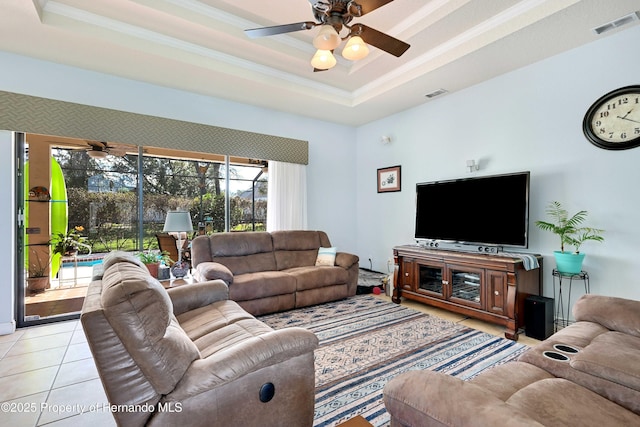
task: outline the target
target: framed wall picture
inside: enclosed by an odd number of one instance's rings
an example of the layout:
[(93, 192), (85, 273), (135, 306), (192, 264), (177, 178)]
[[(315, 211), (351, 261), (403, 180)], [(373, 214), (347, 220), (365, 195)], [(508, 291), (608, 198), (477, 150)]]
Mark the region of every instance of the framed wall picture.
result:
[(401, 191), (401, 166), (396, 166), (377, 169), (377, 189), (378, 193), (389, 192), (394, 192)]

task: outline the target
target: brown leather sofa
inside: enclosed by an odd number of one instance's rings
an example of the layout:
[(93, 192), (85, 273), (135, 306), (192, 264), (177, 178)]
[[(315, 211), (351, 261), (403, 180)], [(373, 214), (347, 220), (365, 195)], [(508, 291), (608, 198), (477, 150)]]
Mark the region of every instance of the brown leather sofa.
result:
[(321, 231), (292, 230), (271, 232), (240, 232), (218, 233), (208, 236), (197, 236), (192, 242), (191, 248), (193, 275), (199, 281), (217, 279), (223, 280), (229, 287), (229, 297), (253, 315), (260, 315), (342, 299), (356, 294), (359, 264), (359, 258), (355, 255), (337, 251), (334, 266), (315, 266), (319, 248), (332, 247), (327, 234)]
[(220, 279), (165, 290), (138, 259), (125, 253), (111, 253), (103, 261), (102, 278), (90, 283), (81, 316), (81, 321), (115, 420), (122, 426), (286, 426), (312, 426), (314, 413), (314, 365), (313, 352), (319, 342), (314, 334), (302, 328), (289, 328), (275, 331), (246, 312), (228, 298), (228, 287)]
[(448, 375), (430, 371), (414, 371), (401, 374), (388, 382), (384, 389), (384, 403), (391, 417), (391, 427), (446, 426), (640, 426), (640, 301), (586, 294), (574, 304), (573, 314), (577, 322), (561, 330), (521, 355), (518, 360), (493, 368), (466, 382)]

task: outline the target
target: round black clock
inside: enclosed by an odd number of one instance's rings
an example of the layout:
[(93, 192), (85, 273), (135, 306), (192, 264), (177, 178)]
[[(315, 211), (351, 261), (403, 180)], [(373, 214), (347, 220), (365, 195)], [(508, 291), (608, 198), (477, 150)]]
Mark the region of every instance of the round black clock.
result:
[(640, 84), (617, 89), (606, 94), (594, 102), (585, 115), (583, 122), (583, 132), (589, 141), (600, 148), (614, 150), (628, 149), (640, 146)]

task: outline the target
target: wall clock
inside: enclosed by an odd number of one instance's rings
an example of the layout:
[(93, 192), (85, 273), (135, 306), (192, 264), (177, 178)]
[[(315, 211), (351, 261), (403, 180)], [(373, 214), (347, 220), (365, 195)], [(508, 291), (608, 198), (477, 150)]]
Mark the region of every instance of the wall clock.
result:
[(589, 141), (600, 148), (614, 150), (628, 149), (640, 146), (640, 84), (617, 89), (606, 94), (594, 102), (585, 115), (583, 122), (583, 132)]

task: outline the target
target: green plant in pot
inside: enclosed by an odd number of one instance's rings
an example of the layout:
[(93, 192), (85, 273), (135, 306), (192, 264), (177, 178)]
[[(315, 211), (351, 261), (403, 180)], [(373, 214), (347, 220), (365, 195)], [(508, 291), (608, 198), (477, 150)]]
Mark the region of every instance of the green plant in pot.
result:
[[(587, 210), (582, 210), (569, 217), (568, 211), (562, 207), (561, 202), (553, 201), (547, 206), (546, 213), (550, 218), (550, 222), (546, 221), (536, 221), (536, 226), (543, 230), (552, 232), (560, 237), (560, 251), (554, 251), (554, 255), (558, 271), (567, 274), (577, 274), (581, 272), (585, 254), (580, 253), (580, 248), (583, 243), (587, 241), (596, 241), (600, 242), (604, 241), (602, 234), (605, 230), (590, 227), (582, 226), (587, 216)], [(571, 246), (575, 249), (571, 251), (565, 250), (565, 246)]]
[(165, 251), (161, 253), (151, 252), (139, 252), (137, 255), (140, 260), (146, 265), (151, 275), (156, 278), (158, 277), (159, 264), (162, 262), (169, 265), (173, 262), (172, 261), (168, 254), (169, 253)]
[(151, 252), (138, 252), (137, 256), (143, 264), (145, 264), (151, 275), (153, 277), (157, 278), (158, 274), (159, 264), (159, 257), (157, 253)]
[(51, 258), (47, 257), (46, 261), (43, 261), (39, 253), (32, 251), (30, 255), (30, 262), (28, 270), (27, 287), (28, 291), (32, 293), (37, 293), (44, 292), (49, 285), (49, 269), (51, 262)]
[(88, 239), (80, 234), (84, 231), (84, 227), (80, 226), (76, 226), (70, 229), (65, 233), (57, 233), (52, 235), (51, 242), (53, 254), (59, 254), (62, 256), (71, 256), (77, 253), (81, 246), (88, 248), (90, 247), (84, 243)]

